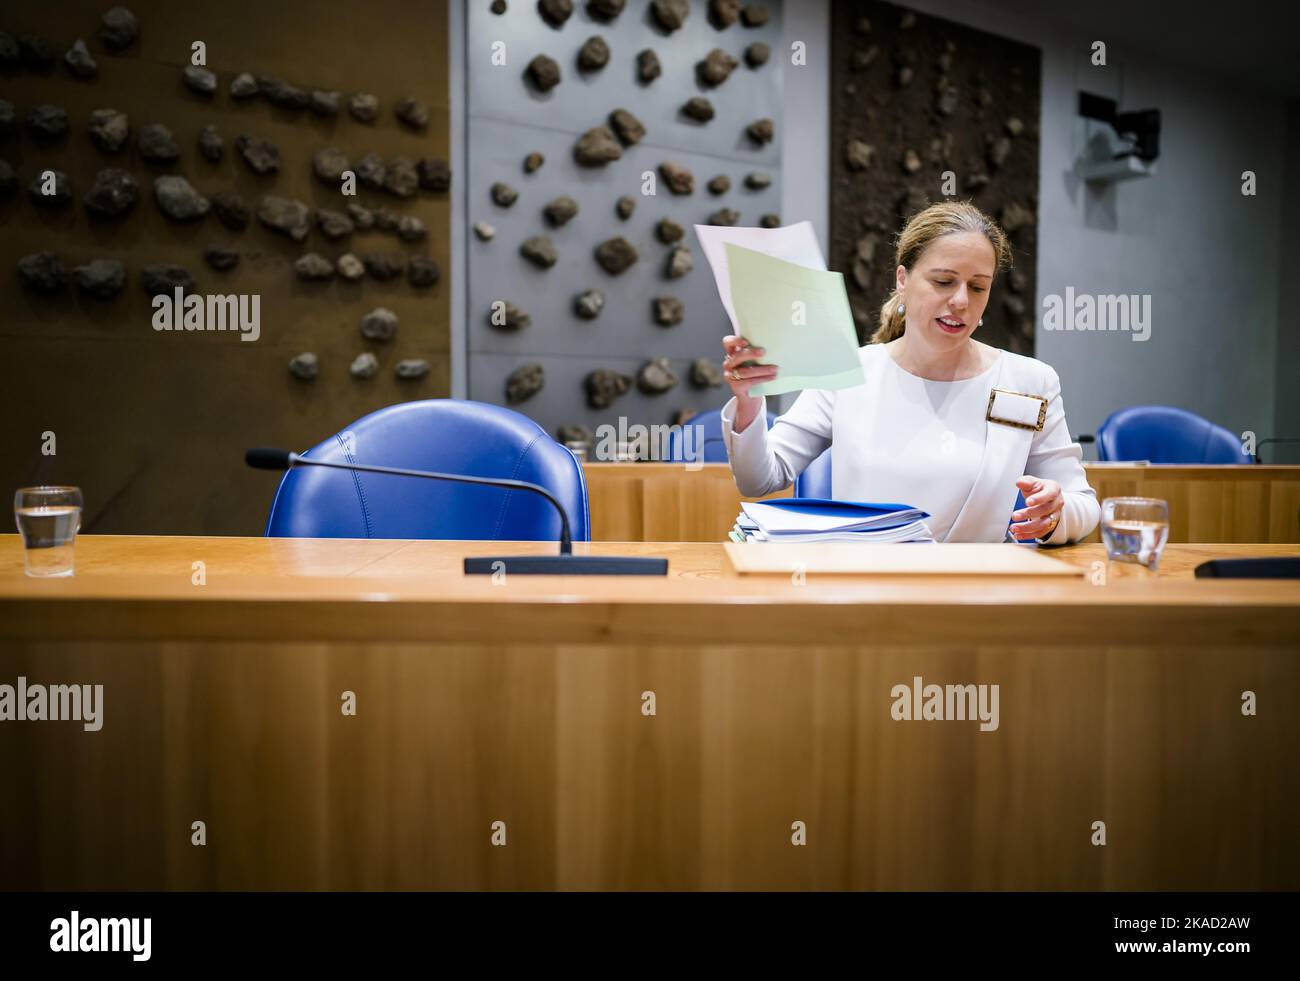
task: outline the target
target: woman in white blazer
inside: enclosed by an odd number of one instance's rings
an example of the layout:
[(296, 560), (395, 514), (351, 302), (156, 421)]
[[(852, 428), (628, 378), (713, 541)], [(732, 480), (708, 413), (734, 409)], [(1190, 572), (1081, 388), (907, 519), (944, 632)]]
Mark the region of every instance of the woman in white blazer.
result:
[[(1041, 361), (994, 348), (974, 339), (997, 273), (1010, 266), (1011, 251), (1003, 231), (969, 202), (942, 202), (925, 209), (907, 222), (896, 247), (896, 289), (882, 308), (879, 327), (859, 353), (865, 376), (863, 385), (835, 391), (809, 389), (767, 430), (765, 399), (748, 394), (750, 386), (777, 378), (780, 366), (761, 363), (764, 351), (738, 336), (725, 337), (723, 370), (734, 396), (722, 410), (723, 439), (740, 493), (755, 498), (786, 488), (807, 465), (833, 444), (833, 495), (836, 499), (906, 503), (930, 512), (928, 523), (936, 540), (954, 542), (1032, 541), (1053, 545), (1077, 541), (1091, 533), (1099, 521), (1099, 504), (1082, 468), (1082, 448), (1069, 437), (1057, 372)], [(1024, 507), (1015, 510), (1017, 490), (1024, 494)]]

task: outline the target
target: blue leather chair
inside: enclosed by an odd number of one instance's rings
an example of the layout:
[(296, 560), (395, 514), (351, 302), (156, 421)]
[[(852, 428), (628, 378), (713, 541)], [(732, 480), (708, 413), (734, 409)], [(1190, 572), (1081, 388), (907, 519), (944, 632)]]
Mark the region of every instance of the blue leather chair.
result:
[(832, 448), (828, 448), (823, 453), (807, 465), (803, 472), (796, 477), (793, 494), (797, 497), (832, 499)]
[(1148, 460), (1153, 463), (1178, 464), (1250, 464), (1254, 460), (1243, 451), (1241, 441), (1230, 431), (1186, 410), (1165, 406), (1135, 406), (1113, 412), (1097, 431), (1098, 458), (1103, 461)]
[[(268, 537), (375, 538), (509, 540), (559, 540), (561, 525), (554, 508), (536, 493), (401, 476), (301, 467), (286, 472), (277, 490), (265, 532)], [(545, 486), (567, 510), (573, 541), (590, 540), (588, 501), (583, 473), (574, 456), (528, 417), (502, 406), (462, 400), (437, 399), (402, 403), (370, 413), (302, 455), (312, 459), (525, 480)]]
[[(727, 463), (726, 449), (722, 439), (720, 408), (698, 413), (687, 421), (683, 426), (703, 425), (703, 463)], [(665, 459), (669, 462), (681, 462), (689, 460), (680, 430), (673, 429), (670, 433)], [(699, 441), (693, 441), (691, 447), (690, 461), (694, 460), (699, 448)], [(775, 420), (770, 412), (767, 416), (767, 426), (769, 431)]]

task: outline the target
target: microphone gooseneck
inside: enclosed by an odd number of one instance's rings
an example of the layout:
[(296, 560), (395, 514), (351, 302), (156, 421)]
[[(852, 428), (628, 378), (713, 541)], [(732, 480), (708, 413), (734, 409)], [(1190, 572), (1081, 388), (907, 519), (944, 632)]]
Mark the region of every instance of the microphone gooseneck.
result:
[(661, 557), (642, 556), (574, 555), (568, 514), (556, 497), (542, 485), (514, 479), (481, 477), (392, 467), (314, 460), (282, 449), (257, 448), (246, 451), (245, 462), (253, 468), (286, 471), (303, 465), (350, 471), (425, 478), (530, 492), (545, 498), (558, 513), (561, 523), (560, 555), (482, 556), (463, 557), (463, 573), (476, 575), (499, 574), (566, 576), (570, 575), (665, 576), (668, 570), (668, 559)]

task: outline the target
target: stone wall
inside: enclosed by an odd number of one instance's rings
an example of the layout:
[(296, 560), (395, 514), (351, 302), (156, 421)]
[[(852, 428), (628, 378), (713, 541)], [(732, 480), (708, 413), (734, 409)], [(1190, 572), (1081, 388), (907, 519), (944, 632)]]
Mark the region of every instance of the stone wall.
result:
[[(782, 40), (782, 3), (573, 3), (568, 17), (543, 15), (565, 4), (509, 2), (499, 14), (487, 3), (470, 5), (467, 22), (466, 61), (468, 151), (466, 252), (468, 272), (466, 323), (469, 397), (512, 406), (556, 434), (569, 425), (595, 432), (601, 424), (669, 424), (681, 415), (718, 407), (729, 394), (720, 384), (721, 339), (731, 329), (691, 225), (718, 222), (745, 225), (799, 221), (804, 215), (781, 215), (782, 74), (792, 70)], [(608, 59), (584, 68), (584, 51), (603, 45)], [(771, 124), (770, 138), (754, 138), (749, 127), (761, 119)], [(511, 313), (502, 324), (492, 322), (493, 304)], [(642, 68), (653, 52), (656, 71)], [(622, 269), (609, 259), (635, 260)]]
[(878, 0), (832, 3), (831, 146), (831, 267), (844, 271), (860, 339), (865, 342), (877, 325), (880, 307), (895, 285), (894, 239), (909, 217), (952, 190), (951, 200), (969, 200), (1002, 223), (1015, 249), (1015, 270), (997, 285), (977, 338), (1018, 353), (1033, 354), (1039, 170), (1040, 52), (1036, 48)]
[[(307, 448), (381, 405), (449, 394), (449, 316), (445, 276), (449, 247), (447, 174), (448, 126), (446, 7), (442, 0), (387, 0), (325, 7), (237, 0), (218, 6), (132, 0), (139, 37), (118, 51), (101, 37), (101, 19), (109, 2), (6, 4), (0, 31), (43, 39), (54, 61), (42, 68), (39, 44), (28, 43), (14, 65), (0, 56), (0, 97), (14, 106), (14, 126), (0, 141), (0, 158), (14, 171), (13, 193), (0, 200), (0, 284), (4, 426), (0, 428), (0, 486), (11, 488), (41, 482), (73, 482), (85, 490), (84, 530), (105, 533), (257, 534), (261, 532), (275, 487), (274, 476), (245, 469), (241, 454), (249, 444)], [(200, 293), (259, 297), (260, 338), (250, 343), (231, 333), (155, 331), (147, 267), (182, 266)], [(79, 284), (74, 270), (99, 259), (122, 263), (121, 291)], [(111, 150), (112, 132), (91, 138), (91, 113), (113, 108), (129, 117), (129, 134), (121, 149)], [(113, 204), (127, 179), (105, 170), (125, 171), (139, 188), (135, 205), (117, 218), (97, 216), (85, 199)], [(60, 207), (28, 190), (46, 169), (63, 173), (72, 198)], [(304, 212), (279, 208), (290, 222), (278, 231), (258, 219), (259, 204), (270, 196), (300, 201)], [(69, 132), (46, 139), (38, 124), (59, 114), (31, 112), (45, 103), (65, 110)], [(79, 38), (97, 68), (84, 78), (63, 57)], [(32, 261), (26, 283), (17, 272), (20, 259), (52, 253), (67, 274), (59, 290), (49, 262)], [(332, 170), (345, 163), (361, 177), (356, 196), (345, 196)], [(166, 126), (177, 148), (175, 161), (156, 160), (160, 134), (148, 124)], [(377, 307), (392, 311), (399, 326), (390, 338), (383, 314), (364, 337), (362, 319)], [(196, 42), (202, 42), (215, 91), (201, 71), (185, 77)], [(397, 363), (422, 360), (428, 370), (409, 380), (397, 377)], [(374, 95), (378, 110), (370, 121), (364, 103), (349, 111), (356, 94)], [(242, 228), (230, 194), (240, 197), (251, 216)], [(383, 280), (385, 256), (400, 273)]]

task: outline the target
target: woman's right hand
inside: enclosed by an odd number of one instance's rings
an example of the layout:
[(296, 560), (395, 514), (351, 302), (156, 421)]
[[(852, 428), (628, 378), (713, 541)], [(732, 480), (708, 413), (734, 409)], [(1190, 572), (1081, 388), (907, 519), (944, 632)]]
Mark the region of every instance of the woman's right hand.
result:
[(729, 335), (723, 338), (723, 345), (726, 356), (722, 364), (724, 377), (737, 400), (737, 408), (733, 428), (736, 433), (742, 432), (757, 416), (761, 403), (760, 396), (751, 396), (749, 391), (752, 386), (777, 378), (778, 366), (758, 362), (758, 358), (766, 352), (764, 348), (751, 346), (745, 337)]

